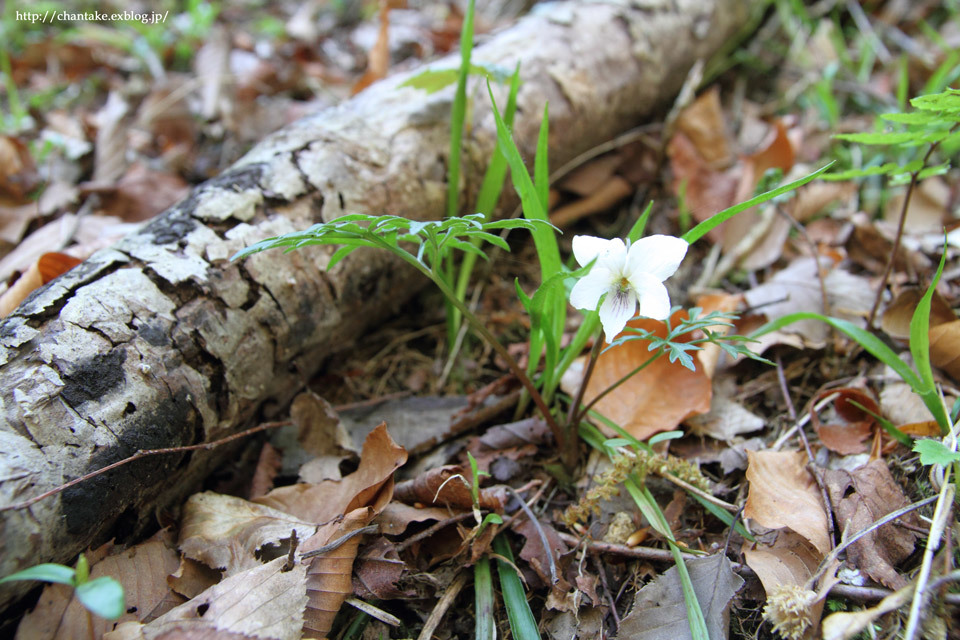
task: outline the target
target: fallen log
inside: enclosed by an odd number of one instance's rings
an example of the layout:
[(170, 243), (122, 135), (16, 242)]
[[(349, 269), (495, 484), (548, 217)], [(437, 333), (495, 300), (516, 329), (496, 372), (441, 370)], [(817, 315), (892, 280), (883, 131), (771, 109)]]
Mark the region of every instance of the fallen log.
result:
[[(243, 429), (284, 409), (294, 394), (326, 359), (396, 309), (424, 283), (419, 276), (382, 253), (358, 251), (326, 273), (330, 249), (316, 247), (290, 254), (267, 252), (238, 263), (228, 261), (233, 252), (259, 239), (305, 227), (349, 212), (390, 213), (424, 220), (443, 216), (451, 89), (432, 95), (398, 85), (406, 78), (394, 77), (376, 84), (353, 99), (272, 134), (225, 173), (195, 189), (189, 197), (113, 247), (100, 252), (29, 297), (0, 327), (0, 576), (45, 561), (67, 562), (83, 549), (109, 539), (128, 540), (155, 526), (155, 514), (178, 504), (236, 449), (230, 447), (143, 459), (80, 484), (22, 510), (10, 507), (79, 476), (143, 450), (212, 441)], [(750, 0), (650, 0), (630, 3), (558, 3), (545, 5), (475, 50), (475, 60), (512, 68), (520, 61), (523, 81), (514, 133), (522, 152), (532, 158), (543, 103), (550, 101), (550, 157), (555, 166), (637, 124), (673, 99), (694, 62), (708, 57), (744, 23)], [(496, 142), (489, 101), (478, 91), (473, 125), (464, 141), (463, 193), (474, 193)], [(0, 590), (0, 609), (8, 605), (27, 585), (18, 583)], [(432, 66), (457, 66), (452, 56)]]

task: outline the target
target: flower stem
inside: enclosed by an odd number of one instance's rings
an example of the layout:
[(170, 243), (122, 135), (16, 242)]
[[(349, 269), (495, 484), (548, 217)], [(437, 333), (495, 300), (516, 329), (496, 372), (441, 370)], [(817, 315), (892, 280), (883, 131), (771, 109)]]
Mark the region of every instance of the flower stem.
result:
[(577, 453), (572, 441), (558, 423), (550, 411), (543, 398), (530, 378), (508, 351), (474, 314), (464, 302), (458, 299), (455, 293), (439, 274), (428, 268), (409, 253), (385, 244), (383, 246), (413, 266), (430, 279), (439, 289), (449, 303), (459, 310), (463, 317), (506, 363), (511, 372), (516, 376), (538, 408), (558, 444), (565, 466), (572, 467), (575, 463)]
[(582, 410), (581, 415), (586, 414), (592, 408), (604, 397), (613, 391), (633, 376), (638, 373), (649, 365), (664, 353), (662, 347), (652, 356), (640, 365), (632, 370), (605, 389), (597, 396), (592, 399)]
[(575, 397), (569, 409), (567, 421), (568, 429), (572, 430), (576, 429), (579, 422), (586, 410), (580, 411), (580, 406), (588, 384), (599, 356), (603, 342), (601, 337), (598, 335), (590, 352), (588, 362), (582, 381)]

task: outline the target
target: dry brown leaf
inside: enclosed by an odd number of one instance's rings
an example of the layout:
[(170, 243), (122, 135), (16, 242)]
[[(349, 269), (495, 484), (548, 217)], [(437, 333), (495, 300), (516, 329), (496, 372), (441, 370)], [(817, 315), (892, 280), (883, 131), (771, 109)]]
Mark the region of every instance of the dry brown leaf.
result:
[(282, 457), (279, 451), (269, 443), (264, 443), (251, 482), (249, 493), (249, 498), (254, 499), (263, 496), (273, 488), (275, 478), (282, 466)]
[[(694, 305), (702, 310), (701, 317), (715, 311), (729, 313), (737, 311), (743, 302), (743, 296), (739, 294), (734, 295), (723, 292), (703, 294), (697, 297)], [(709, 378), (713, 378), (723, 350), (717, 345), (713, 343), (702, 344), (703, 349), (696, 352), (696, 358)], [(710, 328), (716, 335), (725, 335), (733, 329), (727, 326), (717, 324)]]
[(0, 296), (0, 318), (8, 315), (32, 292), (82, 262), (78, 259), (63, 253), (44, 253), (38, 259), (11, 287)]
[(385, 600), (401, 597), (408, 597), (412, 594), (402, 592), (398, 589), (397, 584), (406, 568), (406, 563), (401, 560), (394, 544), (387, 539), (381, 537), (365, 547), (364, 552), (357, 560), (353, 578), (354, 592), (361, 599), (370, 598)]
[(329, 402), (313, 392), (307, 391), (297, 395), (290, 408), (291, 419), (298, 428), (298, 440), (303, 449), (314, 456), (342, 456), (355, 449), (351, 437), (342, 424), (337, 413)]
[(276, 640), (295, 640), (301, 637), (306, 603), (305, 582), (306, 567), (300, 563), (285, 572), (286, 557), (278, 559), (226, 578), (191, 600), (177, 607), (152, 622), (130, 632), (130, 628), (119, 630), (103, 640), (121, 639), (126, 640), (156, 640), (160, 638), (230, 638), (245, 637)]
[[(599, 401), (595, 408), (602, 414), (619, 425), (637, 439), (644, 440), (659, 432), (671, 430), (691, 416), (709, 411), (711, 399), (711, 383), (700, 365), (695, 372), (688, 369), (678, 362), (671, 363), (667, 356), (661, 356)], [(628, 342), (602, 353), (598, 359), (584, 395), (585, 402), (589, 402), (609, 386), (649, 359), (652, 354), (648, 350), (649, 340), (636, 340)], [(667, 332), (665, 323), (648, 318), (630, 321), (627, 326), (648, 330), (664, 338)], [(674, 323), (678, 322), (684, 312), (678, 312), (673, 318)]]
[(386, 76), (389, 66), (390, 59), (389, 44), (389, 28), (390, 24), (389, 15), (392, 3), (388, 0), (379, 0), (379, 29), (377, 39), (368, 56), (368, 69), (353, 87), (351, 93), (355, 95), (378, 80)]
[[(519, 554), (520, 558), (528, 562), (545, 585), (552, 585), (552, 579), (549, 570), (549, 561), (537, 527), (528, 518), (513, 529), (524, 538), (525, 542)], [(567, 590), (569, 586), (562, 576), (561, 556), (570, 550), (560, 537), (558, 532), (549, 523), (541, 521), (540, 528), (547, 540), (558, 574), (560, 584), (552, 586), (556, 589)]]
[(32, 193), (41, 183), (29, 149), (25, 143), (17, 138), (6, 136), (0, 136), (0, 201), (10, 205), (24, 204), (30, 201)]
[(106, 557), (90, 566), (90, 579), (106, 576), (113, 577), (123, 585), (127, 612), (116, 621), (110, 621), (90, 614), (73, 595), (73, 590), (65, 585), (48, 585), (35, 608), (25, 616), (17, 633), (17, 637), (31, 640), (58, 639), (64, 640), (98, 638), (118, 624), (128, 621), (149, 621), (182, 603), (184, 599), (172, 594), (166, 582), (167, 575), (177, 569), (180, 554), (166, 546), (162, 540), (150, 540), (118, 554)]
[[(872, 460), (867, 464), (852, 471), (840, 470), (825, 470), (824, 477), (839, 527), (847, 538), (861, 531), (892, 511), (906, 507), (909, 503), (883, 460)], [(863, 537), (848, 548), (848, 559), (873, 579), (892, 589), (900, 589), (908, 583), (893, 567), (913, 553), (916, 534), (891, 522)], [(920, 524), (914, 512), (900, 519), (907, 524), (916, 526)]]
[(814, 216), (822, 212), (825, 208), (838, 201), (846, 201), (856, 193), (857, 185), (851, 182), (828, 182), (816, 181), (807, 184), (797, 189), (795, 198), (786, 203), (785, 208), (795, 220), (802, 223), (808, 221)]
[(595, 191), (586, 197), (559, 208), (551, 213), (549, 219), (551, 223), (560, 228), (565, 228), (580, 219), (594, 213), (605, 211), (633, 193), (634, 187), (623, 177), (614, 175)]
[(728, 142), (725, 122), (726, 120), (720, 100), (719, 87), (713, 86), (682, 111), (676, 121), (676, 129), (681, 132), (688, 138), (709, 167), (716, 169), (725, 169), (732, 162), (732, 153)]
[(127, 126), (124, 121), (129, 109), (127, 102), (117, 91), (111, 91), (108, 95), (105, 105), (92, 117), (93, 123), (97, 129), (94, 146), (94, 167), (93, 182), (113, 183), (123, 174), (127, 164), (126, 158), (127, 144)]
[(592, 160), (572, 171), (556, 184), (557, 188), (584, 198), (593, 194), (609, 181), (623, 162), (623, 158), (619, 154), (613, 153), (608, 153)]
[(777, 587), (785, 585), (804, 585), (815, 573), (823, 556), (803, 537), (791, 531), (781, 531), (772, 546), (745, 544), (743, 550), (746, 564), (756, 572), (768, 595), (775, 591)]
[[(432, 469), (412, 480), (403, 481), (396, 486), (395, 495), (397, 500), (410, 504), (442, 505), (455, 508), (470, 509), (474, 505), (470, 487), (470, 472), (459, 465), (448, 465)], [(479, 498), (480, 508), (502, 512), (507, 500), (506, 491), (502, 486), (479, 489)]]
[(137, 222), (147, 220), (175, 204), (186, 196), (190, 187), (180, 176), (167, 172), (153, 170), (141, 163), (135, 163), (116, 181), (87, 182), (80, 185), (81, 193), (87, 195), (94, 193), (99, 194), (103, 202), (100, 212), (105, 215), (114, 216), (128, 222)]
[(291, 514), (304, 521), (324, 523), (360, 507), (369, 506), (379, 513), (389, 502), (393, 492), (393, 472), (407, 461), (406, 450), (395, 443), (388, 433), (385, 422), (380, 424), (365, 440), (358, 470), (339, 481), (327, 481), (316, 485), (298, 484), (275, 489), (254, 502)]
[(754, 519), (765, 528), (774, 529), (789, 528), (802, 536), (811, 543), (822, 556), (829, 552), (831, 545), (828, 534), (827, 518), (815, 480), (806, 468), (807, 458), (805, 453), (799, 452), (747, 451), (748, 465), (746, 476), (749, 483), (749, 491), (743, 517)]
[(713, 381), (713, 393), (710, 411), (706, 413), (689, 418), (685, 423), (690, 427), (692, 432), (701, 436), (709, 436), (715, 439), (729, 441), (741, 434), (758, 430), (764, 427), (766, 423), (763, 418), (751, 412), (733, 399), (737, 391), (736, 379), (730, 375), (722, 375)]
[(956, 380), (960, 381), (960, 320), (952, 321), (929, 329), (930, 353), (931, 362)]
[[(686, 206), (697, 221), (701, 222), (733, 204), (741, 170), (735, 167), (722, 172), (711, 169), (688, 137), (679, 131), (671, 139), (667, 147), (667, 154), (669, 158), (673, 175), (672, 189), (676, 193), (684, 193)], [(722, 231), (717, 228), (711, 230), (708, 235), (715, 243), (724, 237)]]
[[(846, 424), (822, 424), (817, 411), (810, 411), (811, 425), (825, 447), (842, 455), (856, 454), (866, 452), (868, 448), (867, 440), (874, 432), (877, 426), (876, 420), (871, 414), (880, 415), (880, 409), (873, 397), (864, 390), (856, 388), (841, 388), (822, 391), (813, 401), (814, 405), (830, 395), (838, 395), (832, 403), (838, 415), (845, 420)], [(853, 403), (860, 404), (865, 410), (857, 408)]]
[(442, 521), (467, 511), (452, 511), (446, 508), (438, 507), (427, 507), (419, 508), (397, 501), (388, 504), (381, 512), (376, 521), (382, 533), (389, 535), (401, 535), (412, 522), (423, 522), (429, 520)]
[(179, 568), (167, 577), (167, 583), (171, 590), (189, 600), (198, 595), (221, 580), (220, 572), (207, 566), (200, 562), (185, 557), (181, 557)]
[[(324, 637), (329, 631), (336, 615), (343, 603), (353, 592), (351, 576), (361, 537), (354, 536), (338, 547), (310, 560), (306, 575), (307, 604), (304, 613), (304, 629), (306, 637)], [(375, 509), (363, 507), (351, 511), (339, 519), (320, 527), (317, 534), (303, 542), (300, 552), (304, 553), (318, 548), (353, 531), (368, 525), (376, 515)]]
[[(908, 340), (910, 336), (910, 323), (918, 305), (925, 292), (918, 287), (911, 287), (900, 292), (894, 300), (886, 306), (882, 316), (881, 325), (885, 333), (894, 338)], [(957, 320), (957, 316), (943, 297), (935, 291), (931, 300), (930, 317), (930, 328)]]
[[(941, 177), (935, 176), (922, 181), (914, 190), (911, 197), (904, 226), (904, 231), (909, 234), (942, 233), (943, 224), (949, 217), (948, 207), (951, 200), (951, 189)], [(891, 224), (898, 224), (902, 209), (906, 190), (905, 186), (889, 199), (884, 211), (884, 219)]]
[(248, 567), (256, 552), (265, 544), (277, 544), (282, 540), (289, 539), (294, 530), (301, 541), (313, 535), (316, 530), (315, 524), (301, 520), (285, 512), (266, 506), (234, 497), (209, 492), (192, 495), (185, 505), (180, 534), (180, 548), (187, 557), (200, 561), (213, 568), (225, 568), (228, 574), (235, 574), (239, 569)]

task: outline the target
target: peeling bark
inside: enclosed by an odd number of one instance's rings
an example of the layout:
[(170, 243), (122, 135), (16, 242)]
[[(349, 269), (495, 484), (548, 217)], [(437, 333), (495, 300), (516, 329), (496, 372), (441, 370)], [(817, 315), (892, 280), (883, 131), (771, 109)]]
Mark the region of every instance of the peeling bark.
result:
[[(327, 274), (328, 248), (315, 247), (290, 254), (264, 252), (237, 264), (227, 260), (236, 250), (265, 237), (295, 230), (351, 212), (392, 213), (422, 220), (443, 215), (451, 89), (431, 95), (398, 86), (404, 76), (382, 81), (348, 102), (305, 119), (270, 136), (224, 174), (208, 182), (142, 229), (34, 293), (0, 325), (0, 508), (21, 501), (144, 449), (194, 444), (231, 434), (286, 406), (303, 380), (321, 368), (323, 360), (393, 311), (424, 284), (417, 274), (381, 252), (356, 251)], [(695, 60), (708, 57), (744, 23), (750, 0), (640, 0), (631, 2), (548, 4), (475, 50), (475, 59), (512, 68), (519, 60), (523, 79), (514, 134), (523, 153), (532, 158), (543, 103), (550, 100), (550, 157), (555, 166), (635, 125), (671, 101)], [(228, 448), (148, 458), (100, 476), (23, 510), (0, 512), (0, 576), (46, 561), (68, 562), (82, 549), (114, 536), (121, 542), (155, 525), (155, 513), (177, 504), (236, 449)], [(495, 128), (484, 89), (475, 84), (475, 124), (466, 136), (462, 191), (474, 194), (495, 144)], [(21, 583), (0, 590), (1, 609), (26, 586)], [(457, 66), (452, 56), (433, 66)]]

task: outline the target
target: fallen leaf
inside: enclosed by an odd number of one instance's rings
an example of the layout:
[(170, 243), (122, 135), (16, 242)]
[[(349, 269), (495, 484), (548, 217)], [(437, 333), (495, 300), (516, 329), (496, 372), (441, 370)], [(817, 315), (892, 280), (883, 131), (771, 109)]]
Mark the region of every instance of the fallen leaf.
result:
[(342, 456), (355, 449), (349, 434), (344, 427), (332, 405), (320, 396), (310, 391), (306, 391), (297, 395), (290, 408), (291, 419), (298, 428), (298, 440), (302, 448), (313, 456), (326, 456), (337, 455)]
[(385, 538), (381, 537), (365, 547), (363, 553), (357, 559), (353, 577), (354, 592), (359, 598), (389, 599), (407, 597), (411, 595), (398, 589), (397, 584), (406, 569), (406, 563), (401, 560), (394, 544)]
[(850, 612), (835, 612), (826, 617), (822, 623), (823, 640), (848, 640), (857, 636), (869, 625), (882, 616), (905, 606), (911, 601), (914, 590), (914, 585), (909, 585), (887, 596), (879, 603), (873, 607)]
[(614, 175), (590, 195), (558, 208), (550, 213), (549, 219), (552, 224), (560, 228), (566, 228), (582, 218), (592, 214), (608, 210), (616, 204), (630, 195), (634, 192), (634, 186), (621, 176)]
[(675, 128), (687, 137), (708, 166), (714, 169), (723, 169), (730, 165), (733, 158), (728, 139), (725, 122), (726, 118), (721, 105), (719, 87), (713, 86), (687, 107), (682, 110), (676, 121)]
[(355, 95), (378, 80), (386, 76), (389, 66), (390, 59), (389, 42), (389, 29), (390, 25), (389, 14), (391, 7), (391, 0), (379, 0), (379, 29), (377, 38), (368, 56), (368, 67), (366, 72), (354, 85), (351, 93)]
[(186, 557), (200, 561), (214, 569), (226, 569), (228, 575), (233, 574), (253, 560), (257, 551), (265, 544), (278, 544), (283, 540), (289, 539), (294, 530), (300, 540), (313, 536), (317, 528), (314, 523), (299, 519), (283, 511), (231, 496), (223, 495), (208, 491), (191, 496), (184, 507), (180, 535), (180, 548)]
[(24, 204), (30, 201), (32, 193), (40, 184), (40, 179), (28, 147), (25, 143), (17, 138), (3, 135), (0, 139), (0, 199), (6, 203), (13, 205)]
[[(677, 132), (670, 140), (667, 146), (667, 154), (669, 158), (673, 175), (672, 189), (677, 195), (683, 194), (686, 207), (697, 221), (701, 222), (733, 204), (741, 170), (736, 167), (721, 172), (710, 168), (705, 159), (700, 155), (692, 141), (684, 133)], [(708, 235), (711, 240), (718, 243), (723, 237), (723, 233), (718, 227), (710, 231)]]
[(221, 575), (219, 571), (211, 568), (200, 562), (181, 556), (179, 568), (167, 577), (167, 583), (171, 590), (189, 600), (198, 595), (221, 580)]
[(612, 178), (624, 160), (620, 155), (613, 153), (608, 153), (585, 163), (565, 176), (557, 182), (556, 187), (566, 192), (572, 193), (583, 198), (592, 195)]
[(770, 529), (788, 528), (798, 533), (811, 543), (822, 556), (832, 548), (828, 535), (827, 518), (815, 480), (806, 468), (807, 458), (805, 453), (799, 452), (747, 451), (748, 465), (746, 476), (749, 483), (749, 491), (743, 515)]
[[(659, 432), (671, 430), (693, 415), (709, 411), (712, 391), (710, 381), (700, 365), (693, 372), (678, 362), (672, 362), (664, 354), (599, 401), (595, 407), (597, 411), (619, 425), (634, 437), (644, 440)], [(650, 358), (652, 354), (648, 350), (649, 341), (635, 339), (600, 354), (584, 395), (584, 401), (589, 402), (601, 392)], [(649, 319), (638, 319), (628, 323), (629, 327), (648, 330), (664, 338), (667, 332), (665, 323)], [(677, 322), (682, 316), (675, 314), (672, 321)]]
[(786, 529), (778, 533), (773, 545), (754, 545), (746, 543), (743, 549), (744, 557), (747, 565), (756, 572), (768, 596), (776, 591), (779, 587), (787, 585), (802, 586), (814, 575), (823, 557), (821, 553), (802, 536)]
[(148, 220), (180, 201), (189, 193), (190, 187), (181, 177), (172, 173), (154, 170), (141, 163), (135, 163), (116, 181), (85, 182), (80, 184), (81, 194), (86, 195), (96, 193), (101, 197), (103, 204), (100, 210), (102, 214), (116, 217), (128, 222), (138, 222)]
[(932, 364), (945, 372), (955, 380), (960, 381), (960, 320), (953, 321), (933, 327), (929, 330), (930, 356)]
[(423, 507), (419, 508), (396, 501), (388, 504), (381, 512), (376, 521), (382, 533), (389, 535), (399, 535), (405, 532), (407, 527), (414, 522), (423, 522), (429, 520), (442, 521), (470, 510), (466, 509), (458, 512), (439, 507)]
[[(677, 640), (691, 637), (690, 625), (678, 569), (674, 566), (637, 592), (630, 612), (622, 621), (616, 637), (625, 639), (658, 640)], [(686, 564), (697, 599), (702, 609), (710, 639), (727, 638), (729, 633), (729, 604), (744, 582), (733, 570), (732, 563), (722, 553), (711, 556), (687, 560)]]
[(90, 569), (90, 580), (109, 575), (123, 584), (127, 612), (115, 622), (91, 615), (73, 595), (73, 589), (62, 585), (47, 585), (36, 607), (24, 617), (17, 632), (17, 637), (31, 640), (58, 639), (64, 640), (98, 638), (118, 624), (127, 621), (149, 621), (178, 605), (184, 600), (171, 593), (166, 581), (167, 575), (177, 569), (180, 554), (166, 546), (162, 540), (156, 539), (145, 542), (93, 563)]
[[(411, 504), (441, 505), (454, 508), (469, 509), (473, 507), (473, 500), (469, 484), (471, 480), (469, 471), (458, 465), (449, 465), (432, 469), (412, 480), (403, 481), (396, 486), (395, 496), (397, 500)], [(481, 509), (488, 509), (501, 513), (507, 501), (506, 490), (501, 487), (481, 488), (479, 492), (479, 504)]]
[(30, 293), (79, 264), (81, 260), (62, 253), (44, 253), (37, 260), (11, 287), (0, 296), (0, 317), (4, 317), (10, 314)]
[[(824, 310), (824, 302), (817, 272), (817, 262), (812, 258), (803, 257), (795, 260), (765, 283), (746, 291), (744, 295), (748, 304), (772, 321), (795, 312), (817, 312), (849, 320), (862, 326), (873, 302), (873, 289), (866, 278), (854, 275), (838, 267), (826, 268), (823, 276), (828, 309)], [(831, 329), (825, 324), (815, 320), (801, 320), (783, 328), (780, 333), (798, 335), (812, 348), (823, 347)], [(781, 341), (781, 337), (771, 337), (761, 337), (760, 345), (751, 347), (759, 351)]]
[(281, 454), (269, 443), (264, 443), (256, 466), (251, 481), (249, 493), (249, 498), (254, 499), (265, 494), (273, 488), (274, 480), (282, 465), (282, 461)]
[(382, 424), (369, 434), (364, 443), (359, 466), (355, 472), (338, 481), (327, 481), (314, 485), (300, 483), (275, 489), (254, 502), (291, 514), (303, 521), (318, 523), (324, 523), (360, 507), (371, 506), (377, 513), (386, 506), (393, 494), (393, 472), (406, 462), (407, 454), (404, 448), (396, 444), (387, 432), (386, 423)]
[[(908, 340), (910, 336), (910, 323), (918, 305), (925, 292), (916, 286), (901, 291), (893, 301), (886, 306), (881, 321), (881, 326), (886, 334), (891, 337), (904, 340)], [(947, 302), (938, 292), (934, 290), (930, 312), (930, 328), (957, 320), (957, 317)]]
[(127, 128), (125, 118), (129, 110), (128, 104), (118, 91), (110, 91), (104, 105), (91, 119), (97, 130), (94, 145), (94, 163), (93, 182), (112, 183), (123, 174), (127, 164), (126, 158), (127, 144)]
[[(843, 530), (846, 537), (853, 536), (890, 512), (906, 507), (909, 503), (883, 460), (872, 460), (867, 464), (852, 471), (840, 470), (825, 470), (824, 478), (837, 519), (839, 529)], [(913, 553), (916, 533), (890, 522), (852, 544), (847, 551), (849, 560), (873, 579), (894, 590), (904, 587), (908, 581), (897, 573), (893, 567)], [(916, 526), (920, 524), (914, 512), (902, 517), (900, 521)]]
[[(154, 640), (175, 637), (190, 638), (205, 637), (216, 638), (245, 637), (276, 640), (296, 640), (301, 637), (306, 603), (305, 581), (306, 567), (300, 563), (285, 571), (286, 558), (278, 558), (272, 561), (226, 578), (197, 596), (137, 630), (138, 635), (125, 634), (114, 638)], [(212, 631), (232, 634), (224, 636)], [(109, 635), (103, 640), (114, 640)]]
[(719, 440), (730, 441), (740, 434), (755, 431), (764, 427), (766, 423), (764, 419), (748, 410), (732, 399), (737, 391), (736, 379), (730, 375), (725, 375), (714, 379), (712, 389), (712, 400), (710, 410), (706, 413), (693, 416), (686, 421), (686, 425), (690, 427), (693, 433), (702, 436), (709, 436)]
[[(307, 604), (304, 613), (304, 628), (308, 637), (324, 637), (329, 631), (336, 615), (343, 603), (353, 592), (351, 576), (361, 537), (354, 536), (336, 548), (310, 560), (306, 573)], [(353, 531), (368, 525), (376, 515), (375, 510), (366, 506), (351, 511), (335, 521), (322, 526), (314, 536), (304, 541), (300, 551), (305, 553), (318, 548)]]
[(558, 532), (549, 523), (541, 521), (539, 529), (528, 518), (513, 529), (524, 538), (525, 542), (519, 554), (522, 559), (528, 562), (545, 585), (552, 585), (552, 579), (549, 569), (550, 562), (540, 536), (540, 531), (542, 531), (549, 544), (553, 560), (558, 572), (558, 578), (564, 585), (555, 585), (556, 588), (565, 589), (570, 587), (562, 577), (563, 573), (560, 560), (562, 555), (568, 552), (568, 547), (561, 539)]
[[(951, 201), (951, 189), (941, 177), (935, 176), (921, 181), (913, 191), (904, 224), (904, 231), (909, 234), (935, 233), (942, 234), (943, 224), (950, 217), (948, 208)], [(906, 191), (906, 187), (901, 187), (887, 202), (884, 212), (884, 219), (890, 224), (898, 224), (902, 210)]]
[[(847, 387), (822, 391), (813, 401), (815, 405), (826, 397), (836, 395), (833, 404), (839, 417), (844, 420), (846, 424), (822, 424), (817, 411), (811, 411), (810, 416), (811, 425), (825, 447), (842, 455), (862, 453), (868, 450), (867, 440), (874, 432), (877, 426), (876, 419), (870, 414), (879, 415), (880, 409), (873, 397), (863, 389)], [(854, 403), (865, 408), (860, 409)]]

